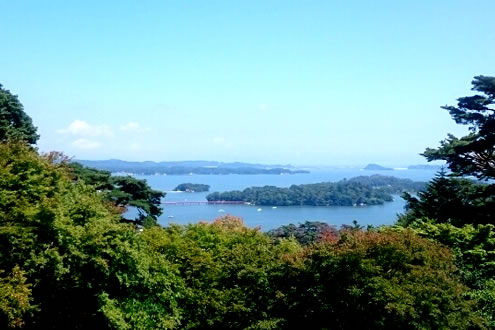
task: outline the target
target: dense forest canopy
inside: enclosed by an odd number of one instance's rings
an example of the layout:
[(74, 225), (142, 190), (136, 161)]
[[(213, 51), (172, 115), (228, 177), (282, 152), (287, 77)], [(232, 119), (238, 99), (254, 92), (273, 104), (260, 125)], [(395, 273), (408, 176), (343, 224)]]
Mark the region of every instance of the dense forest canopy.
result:
[(437, 222), (443, 223), (447, 222), (452, 224), (461, 226), (467, 223), (485, 224), (494, 222), (495, 216), (495, 197), (492, 184), (477, 183), (470, 179), (455, 177), (448, 177), (445, 171), (441, 171), (428, 184), (425, 190), (420, 192), (416, 195), (412, 195), (406, 192), (402, 196), (406, 201), (406, 213), (400, 216), (399, 223), (406, 224), (413, 222), (417, 219), (424, 218), (436, 219)]
[(65, 163), (54, 164), (47, 158), (38, 156), (33, 149), (21, 144), (8, 142), (0, 145), (0, 259), (0, 319), (3, 327), (23, 327), (29, 329), (73, 328), (80, 329), (109, 327), (116, 328), (168, 328), (178, 323), (178, 313), (175, 308), (181, 287), (173, 268), (148, 249), (133, 225), (120, 224), (120, 212), (113, 204), (106, 202), (103, 195), (82, 181), (74, 182), (70, 170)]

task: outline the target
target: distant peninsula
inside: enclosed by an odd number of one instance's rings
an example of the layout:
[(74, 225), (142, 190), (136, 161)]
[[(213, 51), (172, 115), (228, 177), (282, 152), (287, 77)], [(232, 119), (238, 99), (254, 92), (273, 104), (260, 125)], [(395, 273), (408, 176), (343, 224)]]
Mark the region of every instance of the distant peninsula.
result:
[(393, 200), (392, 194), (398, 194), (405, 191), (412, 192), (416, 192), (424, 189), (426, 184), (423, 182), (415, 182), (409, 179), (401, 179), (389, 176), (374, 175), (372, 176), (361, 176), (346, 180), (346, 179), (336, 182), (327, 182), (312, 184), (293, 185), (288, 188), (284, 188), (272, 186), (256, 187), (247, 188), (242, 191), (215, 192), (206, 196), (207, 201), (241, 201), (252, 204), (270, 206), (358, 206), (379, 205)]
[(376, 164), (368, 164), (365, 168), (364, 166), (364, 170), (371, 170), (378, 171), (376, 170), (385, 171), (390, 171), (394, 169), (392, 168), (384, 167), (380, 165)]
[(191, 192), (205, 192), (209, 191), (210, 186), (205, 184), (184, 183), (183, 183), (181, 184), (180, 184), (172, 191)]
[(275, 175), (309, 173), (308, 171), (295, 169), (289, 165), (268, 165), (244, 163), (238, 162), (228, 163), (209, 161), (188, 161), (156, 162), (149, 161), (141, 162), (131, 162), (113, 159), (111, 160), (74, 160), (85, 166), (116, 173), (121, 172), (134, 174), (151, 175), (159, 174), (166, 175), (190, 175), (194, 174), (203, 175), (253, 174), (270, 174)]
[(408, 166), (408, 169), (411, 170), (433, 170), (437, 171), (444, 167), (443, 165), (435, 165), (426, 164), (422, 165), (412, 165)]

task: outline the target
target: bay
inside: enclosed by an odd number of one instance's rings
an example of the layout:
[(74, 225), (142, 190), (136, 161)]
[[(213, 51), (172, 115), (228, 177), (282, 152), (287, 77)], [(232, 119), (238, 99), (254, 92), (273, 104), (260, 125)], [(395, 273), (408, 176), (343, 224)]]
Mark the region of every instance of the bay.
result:
[[(160, 225), (167, 225), (171, 223), (183, 224), (194, 223), (201, 221), (211, 221), (221, 216), (228, 214), (243, 218), (246, 225), (250, 227), (259, 227), (264, 231), (292, 223), (296, 224), (308, 221), (322, 221), (338, 227), (343, 224), (351, 224), (354, 219), (364, 226), (371, 225), (375, 226), (392, 224), (397, 220), (397, 214), (404, 212), (405, 201), (397, 195), (392, 202), (388, 202), (382, 205), (361, 207), (334, 206), (330, 207), (298, 206), (290, 206), (273, 208), (269, 206), (235, 205), (164, 205), (164, 213), (159, 219)], [(242, 190), (248, 187), (270, 185), (281, 187), (288, 187), (293, 184), (302, 184), (324, 182), (333, 182), (362, 175), (370, 175), (377, 174), (411, 179), (415, 181), (429, 181), (437, 172), (430, 170), (414, 170), (370, 171), (350, 168), (343, 169), (336, 168), (321, 170), (313, 170), (308, 174), (274, 175), (148, 175), (136, 175), (135, 178), (146, 179), (152, 188), (167, 192), (164, 202), (187, 201), (206, 201), (205, 197), (209, 192), (195, 193), (175, 192), (171, 191), (180, 183), (197, 183), (210, 185), (210, 192), (218, 191)]]

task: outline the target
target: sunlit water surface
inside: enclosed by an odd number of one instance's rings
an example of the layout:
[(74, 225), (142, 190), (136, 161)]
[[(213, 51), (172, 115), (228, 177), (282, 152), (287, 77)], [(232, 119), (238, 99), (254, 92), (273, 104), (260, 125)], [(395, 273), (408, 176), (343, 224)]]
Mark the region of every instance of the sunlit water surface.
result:
[[(395, 223), (398, 214), (404, 212), (404, 200), (398, 196), (394, 196), (394, 202), (388, 202), (383, 205), (362, 207), (330, 207), (294, 206), (273, 208), (269, 206), (227, 205), (194, 205), (190, 206), (174, 205), (165, 205), (164, 213), (159, 219), (159, 223), (163, 225), (170, 223), (186, 224), (201, 221), (211, 221), (223, 215), (229, 214), (243, 218), (246, 225), (250, 227), (259, 227), (264, 231), (291, 223), (300, 223), (306, 221), (321, 221), (338, 226), (345, 224), (351, 224), (353, 220), (357, 220), (361, 225), (372, 225), (377, 226)], [(435, 171), (425, 170), (364, 171), (357, 169), (331, 169), (314, 171), (308, 174), (280, 175), (174, 175), (135, 176), (141, 179), (146, 179), (152, 188), (168, 192), (163, 201), (206, 201), (205, 196), (209, 193), (193, 193), (171, 192), (178, 184), (188, 182), (206, 184), (210, 185), (210, 192), (218, 191), (241, 190), (248, 187), (270, 185), (281, 187), (287, 187), (293, 184), (300, 184), (324, 182), (332, 182), (361, 175), (370, 175), (375, 174), (388, 175), (420, 181), (428, 181), (435, 175)]]

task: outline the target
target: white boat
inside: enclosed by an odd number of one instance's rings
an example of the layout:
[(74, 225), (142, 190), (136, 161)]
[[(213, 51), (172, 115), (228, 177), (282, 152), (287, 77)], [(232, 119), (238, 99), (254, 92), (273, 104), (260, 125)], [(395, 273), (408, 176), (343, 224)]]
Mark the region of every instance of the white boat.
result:
[(219, 209), (220, 210), (216, 211), (222, 213), (226, 211), (222, 209)]
[(275, 206), (273, 206), (272, 209), (277, 209), (277, 207)]
[(257, 211), (260, 212), (263, 210), (260, 208), (258, 208)]
[(174, 216), (173, 215), (169, 215), (168, 218), (174, 218)]

